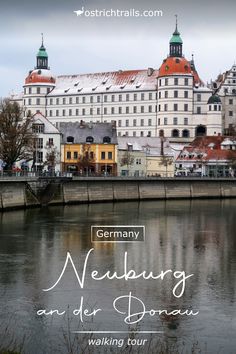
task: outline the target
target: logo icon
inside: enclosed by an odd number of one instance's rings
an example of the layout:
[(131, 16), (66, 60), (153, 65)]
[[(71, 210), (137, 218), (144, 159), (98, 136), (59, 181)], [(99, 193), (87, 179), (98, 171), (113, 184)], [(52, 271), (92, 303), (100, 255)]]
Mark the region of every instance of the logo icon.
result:
[(81, 16), (84, 12), (84, 7), (82, 7), (81, 10), (72, 11), (78, 16)]

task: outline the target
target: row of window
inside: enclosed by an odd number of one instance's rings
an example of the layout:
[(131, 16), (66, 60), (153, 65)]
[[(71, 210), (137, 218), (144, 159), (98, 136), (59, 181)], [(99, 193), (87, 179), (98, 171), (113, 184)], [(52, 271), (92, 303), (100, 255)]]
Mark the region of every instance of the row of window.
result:
[[(171, 123), (170, 122), (170, 118), (169, 121), (167, 117), (164, 117), (163, 122), (164, 125), (173, 124), (173, 125), (177, 125), (179, 124), (178, 117), (174, 117)], [(185, 117), (184, 120), (184, 125), (188, 125), (189, 123), (189, 121), (187, 117)]]
[[(156, 106), (153, 106), (149, 105), (146, 111), (145, 106), (140, 106), (140, 110), (137, 106), (133, 106), (133, 108), (131, 111), (131, 107), (117, 107), (112, 107), (109, 111), (107, 107), (104, 107), (103, 112), (104, 115), (113, 114), (125, 114), (150, 113), (154, 113), (155, 111)], [(86, 109), (85, 108), (79, 109), (78, 108), (74, 110), (70, 109), (62, 109), (61, 113), (59, 109), (58, 108), (55, 112), (56, 117), (60, 116), (60, 112), (62, 117), (63, 116), (67, 116), (65, 115), (72, 116), (74, 112), (74, 116), (78, 116), (81, 114), (82, 116), (89, 115), (91, 116), (96, 115), (101, 115), (101, 108), (92, 109), (94, 108)], [(54, 114), (53, 110), (46, 111), (46, 116), (52, 117)]]
[[(156, 106), (150, 106), (149, 105), (146, 113), (145, 106), (140, 106), (140, 110), (138, 110), (138, 106), (133, 106), (133, 107), (132, 111), (130, 106), (125, 107), (112, 107), (109, 111), (107, 107), (104, 107), (103, 112), (104, 115), (113, 114), (126, 114), (149, 113), (155, 113)], [(97, 109), (90, 108), (89, 110), (84, 108), (81, 109), (83, 110), (75, 109), (74, 111), (71, 109), (65, 110), (67, 109), (62, 109), (61, 114), (61, 116), (67, 116), (65, 115), (72, 116), (74, 112), (76, 117), (77, 116), (82, 115), (82, 116), (89, 115), (91, 116), (96, 115), (101, 115), (101, 108), (95, 108)], [(190, 111), (189, 106), (188, 104), (184, 104), (183, 109), (180, 109), (180, 106), (176, 103), (171, 107), (173, 107), (172, 111), (182, 111), (186, 112)], [(170, 111), (170, 105), (165, 103), (162, 107), (162, 105), (158, 105), (158, 110), (160, 113), (163, 109), (164, 112)], [(50, 111), (46, 111), (46, 116), (52, 117), (53, 115), (53, 110), (48, 110)], [(201, 108), (200, 106), (196, 108), (196, 112), (197, 114), (201, 114), (202, 113)], [(60, 116), (60, 111), (58, 108), (55, 112), (56, 117)], [(221, 110), (221, 108), (219, 105), (219, 110)], [(211, 111), (211, 106), (209, 108)], [(218, 110), (216, 109), (214, 108), (214, 110)]]
[[(181, 131), (177, 129), (173, 129), (171, 133), (171, 136), (175, 138), (182, 136), (184, 138), (189, 138), (190, 136), (190, 131), (188, 129), (184, 129)], [(135, 131), (133, 131), (132, 134), (135, 138), (137, 136), (144, 137), (145, 135), (144, 131), (140, 131), (139, 134)], [(129, 132), (128, 131), (124, 132), (126, 133), (118, 132), (118, 136), (129, 136)], [(164, 136), (164, 130), (159, 130), (159, 137)], [(146, 135), (146, 136), (151, 137), (151, 131), (147, 131), (149, 132)]]
[[(159, 99), (164, 98), (189, 98), (189, 91), (183, 91), (183, 95), (182, 96), (182, 92), (178, 90), (174, 90), (172, 96), (172, 91), (162, 91), (164, 92), (159, 91)], [(201, 94), (197, 94), (197, 101), (200, 102), (201, 100)]]
[[(58, 105), (63, 104), (63, 105), (68, 104), (77, 104), (84, 103), (82, 104), (91, 103), (113, 102), (132, 101), (142, 100), (140, 101), (157, 99), (156, 93), (147, 93), (141, 92), (143, 93), (125, 94), (98, 95), (88, 96), (64, 97), (58, 98), (48, 98), (45, 102), (49, 105), (54, 105), (54, 104)], [(36, 89), (36, 93), (39, 94), (41, 93), (41, 89), (42, 88), (38, 87)], [(32, 89), (30, 86), (28, 93), (30, 94), (32, 93)], [(50, 88), (49, 91), (47, 92), (50, 92)], [(26, 90), (25, 93), (26, 95)]]
[[(35, 142), (35, 148), (38, 149), (43, 149), (44, 145), (43, 147), (43, 138), (37, 138)], [(46, 146), (48, 146), (49, 147), (54, 145), (54, 143), (53, 138), (49, 138), (49, 139), (46, 144)]]
[[(106, 144), (111, 143), (111, 138), (109, 136), (105, 136), (104, 138), (103, 136), (103, 143)], [(88, 136), (87, 138), (86, 136), (86, 143), (92, 143), (94, 142), (94, 138), (92, 136)], [(74, 137), (72, 136), (68, 136), (66, 140), (68, 144), (69, 143), (74, 143)]]
[[(132, 122), (131, 126), (133, 127), (140, 126), (138, 125), (143, 126), (145, 125), (145, 121), (144, 119), (136, 120), (138, 119), (133, 119)], [(125, 126), (128, 127), (130, 125), (131, 121), (132, 120), (125, 120)], [(147, 121), (147, 125), (150, 126), (152, 126), (152, 119), (148, 119)], [(118, 127), (122, 127), (122, 120), (118, 120)]]
[[(36, 90), (33, 89), (35, 88), (29, 87), (28, 90), (28, 94), (32, 94), (34, 90), (36, 94), (46, 93), (46, 94), (50, 93), (51, 89), (52, 88), (47, 88), (45, 92), (45, 88), (42, 89), (41, 87), (36, 87)], [(27, 90), (25, 87), (24, 89), (24, 93), (26, 96), (27, 92)]]
[(225, 95), (226, 94), (231, 93), (235, 95), (236, 93), (236, 89), (231, 89), (233, 90), (226, 88), (224, 90)]
[[(145, 135), (145, 132), (144, 131), (140, 131), (138, 135), (138, 132), (134, 131), (132, 133), (133, 138), (134, 137), (138, 136), (143, 137), (145, 136), (150, 137), (152, 136), (152, 132), (151, 131), (147, 131), (149, 132)], [(129, 136), (129, 132), (128, 131), (124, 132), (126, 133), (118, 132), (118, 136)]]
[[(107, 160), (105, 159), (112, 160), (113, 158), (113, 154), (112, 152), (108, 152), (102, 151), (100, 155), (101, 160)], [(85, 156), (88, 160), (93, 160), (94, 158), (94, 153), (92, 152), (87, 152), (86, 151)], [(66, 157), (68, 160), (72, 159), (72, 152), (67, 150)], [(73, 154), (73, 159), (78, 161), (79, 155), (77, 151), (74, 151)]]
[[(162, 106), (163, 105), (158, 105), (158, 108), (159, 112), (162, 111), (162, 107), (163, 109), (163, 111), (167, 111), (170, 110), (170, 104), (165, 104)], [(182, 111), (182, 109), (179, 109), (179, 104), (175, 103), (174, 103), (172, 107), (173, 107), (172, 111)], [(185, 112), (189, 111), (189, 106), (188, 104), (184, 104), (183, 109), (184, 113)], [(200, 111), (199, 115), (201, 112), (201, 108), (202, 107), (197, 107), (197, 111), (198, 109), (199, 108), (199, 113)]]
[(163, 79), (159, 79), (159, 86), (163, 86), (161, 85), (167, 86), (171, 84), (171, 83), (176, 86), (178, 86), (181, 82), (181, 81), (183, 82), (181, 83), (185, 85), (183, 86), (188, 86), (189, 84), (189, 80), (188, 78), (184, 78), (184, 80), (180, 80), (179, 78), (174, 78), (174, 82), (173, 80), (170, 80), (167, 78)]

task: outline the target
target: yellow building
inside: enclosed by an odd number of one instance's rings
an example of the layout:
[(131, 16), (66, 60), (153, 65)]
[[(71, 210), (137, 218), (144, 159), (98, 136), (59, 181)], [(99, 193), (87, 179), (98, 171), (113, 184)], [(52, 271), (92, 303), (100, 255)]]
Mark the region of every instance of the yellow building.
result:
[(158, 155), (147, 155), (146, 165), (147, 171), (147, 176), (151, 176), (170, 177), (174, 177), (175, 167), (174, 161), (174, 157), (172, 156), (162, 155), (164, 156)]
[(117, 176), (117, 136), (115, 123), (86, 123), (82, 121), (79, 123), (60, 123), (60, 130), (62, 134), (61, 159), (62, 165), (62, 171), (67, 172), (71, 172), (80, 175), (98, 175)]

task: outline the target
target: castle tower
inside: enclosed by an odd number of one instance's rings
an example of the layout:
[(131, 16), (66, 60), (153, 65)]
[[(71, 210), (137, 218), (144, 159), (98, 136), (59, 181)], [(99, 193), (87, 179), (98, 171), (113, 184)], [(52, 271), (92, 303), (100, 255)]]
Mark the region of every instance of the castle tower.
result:
[(52, 91), (55, 86), (55, 78), (52, 74), (48, 65), (48, 55), (44, 46), (43, 34), (42, 37), (42, 42), (36, 57), (36, 66), (34, 70), (29, 71), (29, 73), (25, 80), (23, 102), (23, 106), (25, 110), (25, 117), (29, 114), (32, 115), (36, 113), (40, 113), (46, 116), (46, 97), (48, 93)]

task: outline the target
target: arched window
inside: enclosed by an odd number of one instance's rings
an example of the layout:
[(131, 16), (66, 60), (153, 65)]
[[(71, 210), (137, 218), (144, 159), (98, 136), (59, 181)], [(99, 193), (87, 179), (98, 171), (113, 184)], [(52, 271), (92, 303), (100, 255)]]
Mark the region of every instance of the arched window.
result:
[(164, 130), (159, 130), (159, 137), (164, 137)]
[(204, 125), (200, 125), (196, 127), (195, 134), (197, 136), (205, 136), (206, 134), (206, 127)]
[(89, 143), (93, 143), (94, 139), (92, 136), (88, 136), (87, 138), (86, 136), (86, 142)]
[(189, 130), (185, 129), (182, 131), (182, 137), (185, 138), (189, 138), (190, 135)]
[(67, 139), (67, 143), (74, 143), (74, 137), (70, 136), (68, 136)]
[(179, 130), (175, 129), (173, 130), (172, 131), (172, 137), (176, 138), (179, 137)]
[(105, 136), (103, 139), (103, 143), (110, 143), (111, 142), (111, 138), (109, 136)]

